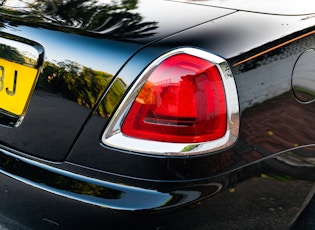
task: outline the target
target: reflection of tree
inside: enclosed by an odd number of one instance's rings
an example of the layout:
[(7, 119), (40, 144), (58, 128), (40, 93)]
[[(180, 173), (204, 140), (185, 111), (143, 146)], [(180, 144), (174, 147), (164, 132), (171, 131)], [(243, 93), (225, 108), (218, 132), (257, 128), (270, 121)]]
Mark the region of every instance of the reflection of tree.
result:
[(127, 86), (123, 80), (119, 78), (113, 83), (113, 84), (110, 91), (107, 93), (103, 103), (100, 104), (98, 108), (97, 113), (104, 116), (109, 116), (113, 112), (126, 90)]
[[(145, 22), (142, 16), (135, 11), (138, 6), (138, 0), (107, 0), (111, 3), (102, 3), (96, 0), (51, 0), (47, 1), (37, 0), (27, 1), (21, 0), (17, 0), (18, 3), (23, 3), (23, 7), (19, 7), (15, 8), (10, 6), (11, 1), (2, 1), (3, 7), (0, 8), (0, 12), (2, 16), (0, 19), (0, 28), (4, 26), (4, 23), (9, 17), (10, 23), (5, 26), (16, 27), (14, 26), (27, 24), (28, 26), (59, 29), (68, 32), (82, 33), (87, 34), (96, 33), (101, 36), (118, 39), (128, 39), (145, 37), (153, 35), (157, 26), (157, 22)], [(61, 95), (89, 108), (94, 106), (112, 79), (112, 75), (100, 71), (96, 71), (73, 62), (65, 61), (58, 63), (47, 62), (44, 65), (37, 87), (41, 87)], [(118, 79), (114, 83), (105, 99), (105, 103), (100, 105), (97, 112), (104, 117), (111, 114), (117, 103), (125, 91), (126, 84)], [(3, 50), (8, 47), (0, 47), (0, 54), (18, 56), (7, 58), (19, 63), (18, 53), (11, 50)]]
[(25, 60), (24, 59), (22, 54), (16, 49), (12, 47), (2, 44), (0, 44), (0, 54), (1, 58), (2, 58), (19, 63), (24, 63)]
[[(47, 62), (45, 65), (38, 83), (39, 87), (45, 88), (51, 91), (60, 93), (63, 96), (77, 102), (78, 104), (86, 106), (88, 108), (92, 108), (108, 86), (112, 79), (112, 75), (99, 71), (95, 71), (91, 69), (70, 61), (55, 64)], [(112, 88), (109, 99), (99, 107), (98, 114), (105, 116), (111, 114), (114, 108), (116, 102), (125, 91), (125, 84), (123, 83), (119, 84), (115, 83)]]
[(152, 36), (152, 31), (157, 28), (156, 22), (143, 22), (142, 16), (134, 11), (137, 7), (138, 0), (127, 0), (113, 1), (109, 4), (102, 4), (94, 0), (54, 0), (48, 1), (36, 0), (30, 4), (30, 7), (35, 14), (39, 12), (46, 22), (47, 22), (73, 28), (78, 28), (83, 30), (100, 34), (108, 35), (122, 39)]
[(35, 66), (37, 65), (37, 61), (33, 56), (32, 58), (32, 54), (27, 52), (24, 52), (20, 49), (14, 47), (10, 45), (4, 44), (0, 44), (0, 58), (13, 62), (18, 63), (24, 65)]
[(43, 186), (48, 186), (52, 188), (61, 190), (66, 191), (80, 195), (89, 195), (101, 198), (108, 199), (118, 199), (122, 198), (124, 194), (122, 191), (100, 185), (77, 179), (64, 175), (60, 175), (53, 172), (49, 170), (25, 163), (24, 161), (16, 161), (16, 159), (10, 156), (6, 155), (0, 155), (0, 169), (10, 172), (14, 174), (38, 183)]
[(121, 191), (105, 187), (100, 186), (90, 183), (77, 180), (69, 177), (63, 176), (58, 176), (54, 174), (51, 174), (49, 178), (51, 178), (51, 184), (47, 184), (54, 187), (58, 189), (64, 190), (78, 194), (87, 195), (108, 199), (118, 199), (122, 197), (123, 193)]

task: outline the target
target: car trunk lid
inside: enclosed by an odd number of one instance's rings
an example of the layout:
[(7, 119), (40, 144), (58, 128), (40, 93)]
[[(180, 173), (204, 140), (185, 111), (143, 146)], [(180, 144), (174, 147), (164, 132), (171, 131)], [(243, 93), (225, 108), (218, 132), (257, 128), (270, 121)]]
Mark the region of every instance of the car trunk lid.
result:
[[(223, 9), (215, 10), (214, 8), (201, 6), (193, 6), (160, 0), (146, 1), (122, 1), (120, 5), (115, 1), (61, 1), (63, 2), (27, 0), (3, 1), (0, 10), (2, 20), (0, 24), (0, 46), (2, 43), (1, 38), (30, 46), (39, 46), (43, 48), (44, 60), (37, 68), (39, 72), (35, 88), (27, 94), (29, 105), (22, 124), (17, 128), (0, 127), (0, 144), (22, 153), (51, 161), (63, 161), (69, 152), (97, 103), (101, 100), (108, 87), (121, 68), (135, 53), (147, 44), (175, 33), (216, 18), (232, 13), (234, 11)], [(118, 101), (108, 103), (104, 110), (98, 111), (101, 116), (109, 117)], [(203, 12), (207, 9), (208, 13), (188, 20), (187, 13)], [(12, 45), (10, 53), (17, 49), (22, 57), (27, 51), (17, 45)], [(156, 13), (158, 6), (163, 15)], [(2, 52), (0, 58), (7, 60)], [(19, 77), (16, 84), (22, 84)], [(99, 143), (100, 139), (94, 142)]]

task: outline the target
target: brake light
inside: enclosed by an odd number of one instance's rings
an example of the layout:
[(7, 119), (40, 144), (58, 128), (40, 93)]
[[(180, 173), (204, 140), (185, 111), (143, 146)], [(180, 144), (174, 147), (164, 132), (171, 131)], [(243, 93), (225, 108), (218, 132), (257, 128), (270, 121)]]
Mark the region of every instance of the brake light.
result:
[(188, 143), (205, 142), (221, 138), (226, 132), (227, 125), (226, 102), (224, 88), (220, 73), (214, 64), (204, 59), (187, 54), (177, 54), (168, 58), (158, 65), (149, 77), (136, 98), (126, 117), (122, 126), (122, 133), (129, 136), (143, 139), (167, 142)]
[[(102, 136), (102, 141), (105, 145), (131, 152), (159, 155), (182, 156), (208, 153), (229, 147), (236, 141), (239, 131), (239, 107), (236, 87), (232, 72), (227, 62), (222, 58), (207, 52), (193, 48), (179, 48), (162, 55), (150, 64), (138, 78), (136, 82), (130, 87), (129, 91), (113, 115)], [(118, 83), (123, 79), (117, 78)]]

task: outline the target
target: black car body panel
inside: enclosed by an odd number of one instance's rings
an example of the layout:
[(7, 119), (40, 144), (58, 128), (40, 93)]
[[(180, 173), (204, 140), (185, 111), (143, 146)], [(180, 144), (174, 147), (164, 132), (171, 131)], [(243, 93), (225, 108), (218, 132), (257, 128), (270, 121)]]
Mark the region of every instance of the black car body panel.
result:
[[(314, 8), (301, 6), (296, 11), (291, 7), (282, 9), (252, 4), (237, 8), (233, 1), (126, 1), (116, 2), (75, 0), (77, 1), (3, 1), (0, 8), (1, 19), (0, 38), (40, 45), (44, 51), (44, 57), (36, 85), (23, 121), (18, 128), (0, 127), (0, 167), (2, 188), (0, 192), (0, 213), (32, 228), (76, 228), (81, 227), (118, 229), (122, 227), (153, 229), (193, 229), (211, 229), (215, 228), (232, 229), (244, 229), (242, 209), (250, 206), (253, 216), (267, 202), (265, 186), (270, 186), (279, 201), (286, 192), (290, 197), (278, 203), (278, 208), (266, 209), (274, 213), (287, 208), (287, 216), (274, 225), (274, 229), (287, 228), (291, 225), (309, 192), (314, 193), (314, 127), (313, 117), (315, 112), (312, 84), (301, 84), (302, 80), (313, 81), (308, 73), (314, 70), (315, 25)], [(140, 75), (152, 62), (162, 55), (181, 47), (191, 47), (212, 53), (227, 60), (235, 79), (240, 110), (239, 136), (231, 147), (214, 152), (186, 157), (153, 155), (111, 147), (103, 143), (102, 136), (108, 123), (115, 115), (121, 102)], [(269, 217), (263, 220), (255, 219), (248, 228), (263, 229), (270, 226)], [(248, 194), (244, 191), (234, 197), (234, 186), (248, 189)], [(0, 53), (0, 59), (13, 60)], [(210, 218), (203, 213), (210, 213), (215, 217)], [(198, 218), (198, 226), (191, 218)], [(180, 208), (191, 204), (191, 209)], [(0, 45), (6, 47), (1, 39)], [(258, 205), (256, 210), (252, 205)]]
[[(206, 10), (199, 6), (191, 7), (184, 4), (183, 10), (211, 12), (211, 16), (205, 15), (188, 21), (183, 12), (174, 13), (172, 10), (176, 4), (162, 1), (167, 14), (182, 21), (180, 25), (171, 25), (166, 19), (158, 21), (157, 15), (152, 15), (149, 10), (153, 8), (152, 3), (142, 3), (140, 8), (133, 12), (134, 8), (130, 2), (120, 6), (114, 3), (110, 4), (98, 5), (85, 1), (75, 1), (64, 4), (60, 11), (54, 9), (49, 1), (35, 4), (27, 7), (12, 6), (9, 2), (4, 4), (2, 10), (4, 15), (3, 19), (2, 32), (33, 41), (36, 41), (43, 46), (45, 53), (45, 62), (28, 113), (33, 114), (26, 117), (23, 125), (18, 129), (9, 130), (5, 128), (1, 132), (1, 142), (29, 154), (49, 160), (58, 161), (64, 160), (81, 128), (94, 107), (100, 99), (113, 78), (129, 58), (146, 44), (185, 29), (215, 18), (221, 17), (233, 11), (229, 10), (211, 8)], [(100, 110), (100, 114), (109, 114), (115, 105), (107, 105), (107, 107)], [(64, 113), (56, 112), (54, 116), (50, 116), (58, 106)], [(81, 19), (79, 8), (83, 5), (86, 5)], [(130, 26), (126, 26), (121, 22), (127, 19), (131, 21), (125, 22)], [(91, 18), (90, 14), (100, 11)], [(10, 20), (10, 24), (5, 23), (5, 19)], [(17, 1), (23, 6), (23, 1)], [(83, 88), (82, 92), (75, 91)], [(83, 79), (83, 75), (87, 76)]]
[[(297, 102), (293, 94), (289, 97), (291, 89), (291, 76), (294, 64), (301, 52), (308, 48), (298, 44), (311, 43), (313, 39), (312, 28), (309, 36), (303, 37), (310, 32), (301, 30), (301, 34), (297, 33), (295, 38), (283, 38), (262, 30), (269, 38), (265, 40), (275, 39), (272, 43), (263, 44), (258, 56), (254, 57), (258, 51), (253, 48), (261, 42), (247, 37), (251, 35), (261, 37), (259, 31), (253, 28), (254, 32), (246, 33), (246, 25), (241, 27), (245, 31), (229, 29), (228, 20), (230, 16), (234, 22), (243, 21), (245, 17), (251, 17), (252, 13), (244, 13), (240, 12), (196, 27), (162, 40), (140, 51), (125, 67), (118, 75), (126, 83), (131, 83), (134, 79), (129, 80), (130, 74), (145, 58), (149, 60), (150, 56), (160, 48), (160, 53), (166, 52), (174, 46), (200, 46), (207, 44), (204, 48), (228, 59), (232, 65), (238, 90), (240, 109), (243, 114), (241, 120), (241, 134), (235, 148), (245, 147), (242, 132), (247, 133), (252, 130), (248, 135), (252, 138), (256, 136), (268, 143), (273, 141), (275, 137), (271, 134), (279, 129), (280, 133), (285, 133), (287, 141), (293, 138), (292, 142), (277, 144), (278, 149), (267, 150), (263, 155), (258, 156), (256, 160), (300, 146), (313, 144), (310, 134), (312, 130), (307, 117), (312, 113), (311, 105), (303, 105)], [(237, 168), (248, 163), (241, 158), (237, 161), (228, 163), (225, 161), (232, 155), (237, 154), (230, 151), (225, 151), (217, 154), (195, 157), (189, 159), (175, 158), (167, 159), (149, 156), (140, 156), (136, 153), (124, 152), (119, 153), (115, 150), (101, 145), (97, 145), (97, 137), (102, 135), (103, 129), (106, 123), (99, 123), (98, 115), (90, 118), (91, 127), (86, 126), (68, 159), (70, 162), (102, 170), (106, 167), (111, 168), (107, 171), (130, 176), (130, 172), (137, 178), (152, 179), (158, 180), (165, 179), (194, 179), (212, 177), (213, 173), (224, 172), (225, 167)], [(252, 122), (246, 120), (251, 107), (258, 109), (257, 104), (261, 104), (263, 113), (263, 102), (279, 98), (280, 105), (287, 103), (302, 110), (306, 120), (300, 122), (308, 124), (309, 131), (304, 133), (305, 127), (300, 124), (296, 123), (298, 127), (303, 127), (301, 132), (288, 132), (285, 128), (292, 129), (292, 121), (289, 127), (278, 127), (277, 121), (264, 122), (264, 133), (259, 129), (249, 129), (245, 126), (253, 126)], [(267, 21), (270, 16), (277, 29), (283, 26), (276, 22), (277, 17), (280, 21), (286, 20), (280, 16), (264, 15), (259, 15), (251, 20)], [(280, 119), (279, 115), (288, 116), (288, 111), (279, 112), (284, 108), (276, 106), (265, 113), (273, 112), (278, 115), (273, 117), (285, 121), (289, 118)], [(120, 172), (115, 159), (116, 155), (122, 162), (126, 161), (130, 166), (134, 164), (132, 172), (122, 164)], [(236, 47), (241, 47), (244, 42), (243, 49), (250, 51), (242, 54), (241, 50), (234, 50), (221, 44), (223, 40), (226, 44), (232, 44)], [(266, 58), (271, 60), (266, 64), (275, 65), (272, 69), (263, 62)], [(302, 136), (304, 134), (300, 142), (289, 134)], [(145, 168), (141, 167), (143, 161), (152, 166)], [(300, 50), (290, 54), (296, 45)], [(232, 33), (223, 39), (223, 33), (228, 34), (232, 30)], [(168, 171), (170, 167), (174, 171), (174, 175)], [(190, 39), (191, 34), (198, 37), (194, 39)], [(206, 164), (203, 168), (200, 164), (201, 161)], [(277, 73), (277, 79), (275, 79), (273, 72)], [(252, 146), (246, 150), (251, 153)], [(217, 164), (221, 159), (223, 166)], [(299, 22), (303, 16), (295, 19)], [(107, 148), (106, 154), (102, 154), (105, 148)], [(250, 42), (243, 41), (254, 41), (250, 48)], [(91, 154), (86, 154), (92, 147)], [(267, 76), (265, 68), (270, 72)], [(94, 134), (96, 138), (88, 138)], [(254, 145), (260, 143), (253, 140)], [(228, 21), (220, 24), (221, 20)], [(213, 39), (210, 31), (214, 32)], [(273, 104), (266, 103), (268, 107)], [(218, 47), (223, 47), (219, 52)], [(297, 116), (289, 116), (293, 119)], [(235, 57), (236, 53), (241, 55)], [(157, 57), (152, 56), (152, 60)]]

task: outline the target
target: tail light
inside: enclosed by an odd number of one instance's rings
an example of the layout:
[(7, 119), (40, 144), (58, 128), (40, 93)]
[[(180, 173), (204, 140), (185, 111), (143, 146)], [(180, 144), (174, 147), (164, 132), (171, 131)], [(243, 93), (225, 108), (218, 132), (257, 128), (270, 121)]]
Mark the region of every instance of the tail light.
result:
[(163, 155), (187, 155), (208, 153), (227, 147), (234, 143), (238, 135), (239, 114), (237, 94), (234, 80), (228, 64), (221, 58), (207, 52), (192, 48), (182, 48), (170, 52), (162, 56), (152, 63), (141, 75), (129, 92), (109, 124), (103, 136), (103, 142), (107, 145), (114, 147), (143, 153)]

